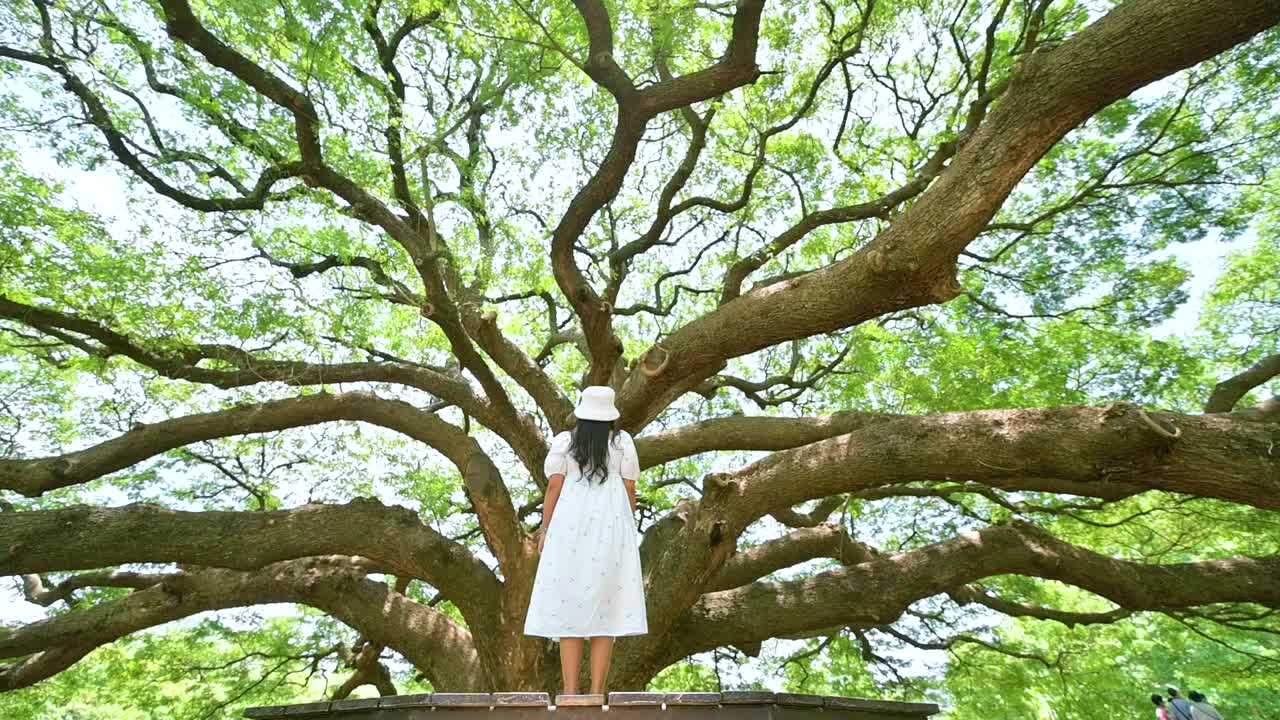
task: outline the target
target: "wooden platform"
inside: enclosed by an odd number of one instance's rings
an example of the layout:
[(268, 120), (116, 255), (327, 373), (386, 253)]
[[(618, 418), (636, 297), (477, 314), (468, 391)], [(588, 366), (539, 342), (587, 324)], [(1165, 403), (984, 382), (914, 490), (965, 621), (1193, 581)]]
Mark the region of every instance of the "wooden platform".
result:
[[(652, 693), (624, 692), (610, 693), (606, 701), (602, 695), (557, 696), (554, 705), (547, 693), (445, 693), (408, 695), (279, 706), (250, 707), (243, 716), (257, 720), (292, 718), (328, 718), (344, 720), (480, 720), (463, 716), (481, 713), (501, 713), (503, 717), (490, 720), (604, 720), (601, 715), (608, 712), (608, 720), (923, 720), (940, 711), (937, 705), (929, 703), (907, 703), (840, 697), (749, 691), (715, 693)], [(445, 719), (438, 713), (453, 713), (456, 717)]]

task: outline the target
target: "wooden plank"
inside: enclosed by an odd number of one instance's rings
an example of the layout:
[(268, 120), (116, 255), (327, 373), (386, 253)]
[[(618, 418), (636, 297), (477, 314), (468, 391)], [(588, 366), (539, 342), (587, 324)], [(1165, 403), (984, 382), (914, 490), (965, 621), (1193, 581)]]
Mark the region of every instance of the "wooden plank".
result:
[(550, 705), (550, 697), (548, 693), (542, 692), (498, 692), (492, 694), (492, 703), (495, 708), (504, 707), (546, 707)]
[(430, 706), (432, 695), (429, 693), (421, 694), (385, 696), (379, 699), (379, 708), (407, 707), (417, 707)]
[(726, 705), (746, 705), (773, 704), (776, 699), (776, 693), (769, 691), (753, 691), (726, 691), (721, 693), (721, 704)]
[(808, 707), (821, 707), (823, 704), (823, 697), (818, 695), (799, 694), (787, 693), (777, 693), (775, 701), (777, 705)]
[(616, 707), (660, 707), (664, 699), (664, 693), (632, 692), (616, 692), (608, 694), (608, 704), (611, 708)]
[(717, 692), (684, 692), (680, 693), (667, 693), (663, 699), (667, 706), (680, 705), (705, 706), (712, 706), (719, 705), (721, 700), (721, 694)]
[(913, 703), (832, 696), (824, 697), (824, 706), (830, 708), (865, 710), (869, 711), (908, 714), (922, 717), (939, 713), (940, 709), (938, 705), (931, 703)]
[(330, 702), (318, 702), (314, 703), (298, 704), (286, 706), (284, 713), (285, 717), (290, 717), (313, 716), (327, 714), (330, 708)]
[(571, 707), (604, 706), (605, 697), (603, 694), (580, 694), (576, 695), (557, 695), (555, 703), (556, 707)]
[(243, 716), (246, 718), (263, 719), (268, 718), (277, 718), (282, 717), (286, 706), (272, 705), (274, 706), (258, 706), (246, 708), (243, 712)]
[(379, 704), (379, 698), (351, 699), (338, 700), (331, 703), (331, 712), (337, 713), (368, 709), (376, 709)]
[(483, 708), (488, 709), (492, 704), (492, 696), (488, 693), (434, 693), (432, 697), (432, 705), (438, 709), (469, 708)]

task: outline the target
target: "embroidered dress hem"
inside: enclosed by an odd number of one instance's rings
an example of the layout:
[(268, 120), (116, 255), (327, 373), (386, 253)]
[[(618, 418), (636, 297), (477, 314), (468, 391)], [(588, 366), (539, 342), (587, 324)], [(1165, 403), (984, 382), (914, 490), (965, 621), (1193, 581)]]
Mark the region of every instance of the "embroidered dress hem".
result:
[(545, 637), (557, 642), (564, 638), (621, 637), (635, 636), (648, 634), (647, 627), (631, 630), (622, 630), (612, 629), (600, 631), (571, 631), (565, 630), (553, 631), (549, 630), (543, 631), (526, 627), (524, 634), (530, 636)]

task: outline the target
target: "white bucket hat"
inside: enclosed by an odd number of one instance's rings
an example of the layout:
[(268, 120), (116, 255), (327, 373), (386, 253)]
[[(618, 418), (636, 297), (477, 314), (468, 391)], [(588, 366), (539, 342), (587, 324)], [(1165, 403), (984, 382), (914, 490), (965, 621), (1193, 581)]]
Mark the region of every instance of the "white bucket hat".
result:
[(586, 420), (609, 421), (617, 419), (620, 415), (614, 404), (615, 392), (608, 386), (588, 386), (582, 391), (579, 403), (574, 411), (574, 416), (579, 419)]

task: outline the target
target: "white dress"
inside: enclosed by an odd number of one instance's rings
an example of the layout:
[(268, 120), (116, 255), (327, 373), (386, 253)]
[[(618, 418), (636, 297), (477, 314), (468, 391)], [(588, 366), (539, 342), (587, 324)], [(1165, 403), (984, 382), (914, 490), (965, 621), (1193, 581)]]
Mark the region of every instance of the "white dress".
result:
[(569, 452), (571, 434), (565, 431), (554, 438), (543, 468), (546, 475), (565, 474), (564, 484), (548, 525), (543, 552), (540, 558), (523, 633), (554, 639), (647, 634), (643, 581), (640, 563), (638, 534), (623, 479), (639, 479), (639, 463), (631, 435), (618, 431), (609, 445), (608, 476), (602, 484), (598, 476), (592, 481), (583, 478), (578, 464)]

